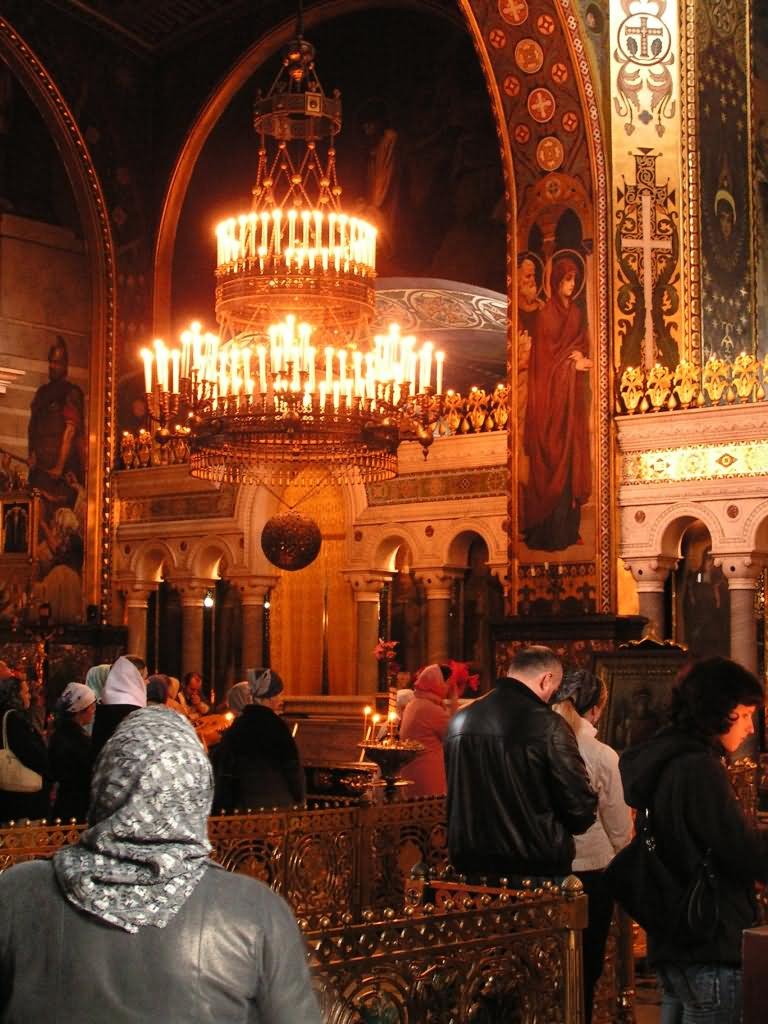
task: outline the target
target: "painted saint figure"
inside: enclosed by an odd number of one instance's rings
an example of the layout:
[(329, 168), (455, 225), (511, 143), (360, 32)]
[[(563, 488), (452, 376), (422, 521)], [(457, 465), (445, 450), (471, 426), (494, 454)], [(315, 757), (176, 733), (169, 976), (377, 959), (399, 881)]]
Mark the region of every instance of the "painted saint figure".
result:
[(525, 452), (529, 460), (528, 479), (523, 491), (521, 523), (526, 545), (531, 549), (560, 551), (580, 541), (581, 508), (591, 495), (592, 479), (589, 420), (590, 412), (589, 371), (592, 365), (586, 316), (582, 304), (574, 301), (580, 270), (576, 255), (555, 254), (551, 270), (551, 295), (545, 306), (535, 315), (528, 371), (528, 394), (523, 436)]
[(68, 351), (64, 339), (59, 336), (48, 352), (49, 381), (37, 389), (31, 403), (28, 431), (29, 465), (29, 485), (43, 492), (44, 499), (54, 507), (46, 518), (52, 519), (55, 506), (73, 506), (76, 494), (66, 481), (67, 474), (72, 473), (79, 484), (84, 483), (85, 452), (84, 401), (83, 391), (79, 386), (68, 379)]

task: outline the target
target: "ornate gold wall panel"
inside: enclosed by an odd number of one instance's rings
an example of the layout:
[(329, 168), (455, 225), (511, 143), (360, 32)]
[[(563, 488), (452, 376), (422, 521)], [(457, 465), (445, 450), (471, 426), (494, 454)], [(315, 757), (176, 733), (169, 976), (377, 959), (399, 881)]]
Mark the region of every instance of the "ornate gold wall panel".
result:
[(682, 125), (679, 0), (653, 0), (641, 6), (633, 0), (611, 0), (609, 25), (612, 144), (614, 259), (614, 365), (620, 369), (638, 364), (648, 369), (657, 362), (671, 366), (690, 354), (683, 313), (689, 295), (679, 256), (685, 241), (681, 233), (680, 206), (683, 169), (681, 159)]

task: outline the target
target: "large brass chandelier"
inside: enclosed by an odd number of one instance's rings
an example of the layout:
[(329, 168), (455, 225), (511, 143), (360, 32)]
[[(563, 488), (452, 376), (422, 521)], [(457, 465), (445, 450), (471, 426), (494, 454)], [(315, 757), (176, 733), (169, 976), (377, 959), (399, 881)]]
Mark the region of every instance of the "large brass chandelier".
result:
[(215, 308), (219, 331), (213, 335), (194, 323), (173, 348), (160, 339), (142, 351), (148, 408), (161, 439), (180, 434), (188, 435), (192, 475), (219, 482), (287, 484), (301, 472), (308, 483), (327, 474), (369, 482), (395, 476), (397, 447), (402, 440), (418, 440), (427, 452), (440, 408), (443, 385), (443, 354), (390, 326), (389, 333), (371, 338), (376, 252), (376, 229), (364, 219), (346, 214), (341, 207), (342, 190), (337, 180), (334, 141), (342, 125), (339, 92), (327, 97), (316, 74), (313, 47), (302, 36), (300, 17), (296, 39), (289, 45), (272, 87), (254, 103), (254, 126), (260, 141), (251, 210), (218, 224)]

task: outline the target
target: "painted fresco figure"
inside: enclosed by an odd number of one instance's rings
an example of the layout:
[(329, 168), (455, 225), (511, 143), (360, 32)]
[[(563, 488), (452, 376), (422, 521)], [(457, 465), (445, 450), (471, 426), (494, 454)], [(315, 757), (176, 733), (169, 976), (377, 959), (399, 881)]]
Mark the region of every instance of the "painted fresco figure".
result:
[(525, 453), (528, 458), (528, 479), (523, 491), (521, 523), (525, 542), (530, 549), (560, 551), (580, 542), (581, 508), (591, 495), (590, 412), (589, 371), (592, 365), (586, 315), (582, 303), (573, 301), (584, 282), (584, 266), (576, 252), (560, 251), (552, 259), (550, 282), (550, 298), (534, 319), (528, 370), (528, 393), (523, 435)]
[(73, 507), (77, 494), (67, 482), (66, 476), (71, 473), (79, 484), (84, 484), (85, 455), (84, 396), (81, 388), (68, 379), (68, 353), (66, 343), (60, 335), (48, 352), (49, 381), (38, 388), (33, 398), (28, 429), (29, 471), (28, 483), (43, 493), (43, 516), (49, 522), (53, 517), (57, 506)]
[(364, 212), (374, 223), (379, 232), (377, 244), (381, 247), (380, 255), (385, 261), (392, 258), (401, 217), (403, 166), (398, 132), (390, 125), (387, 107), (383, 100), (370, 99), (360, 113), (360, 123), (369, 145), (366, 173), (366, 188)]

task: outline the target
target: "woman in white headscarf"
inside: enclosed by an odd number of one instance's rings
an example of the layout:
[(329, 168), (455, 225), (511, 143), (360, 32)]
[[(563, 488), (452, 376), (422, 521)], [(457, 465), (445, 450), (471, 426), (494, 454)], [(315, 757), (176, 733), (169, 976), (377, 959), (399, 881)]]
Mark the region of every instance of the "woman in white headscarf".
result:
[(126, 655), (118, 658), (113, 664), (108, 674), (94, 720), (92, 746), (94, 760), (122, 720), (132, 712), (147, 705), (146, 681), (147, 673), (144, 660), (132, 655)]
[(0, 1021), (45, 1021), (53, 1015), (59, 1024), (130, 1024), (137, 1021), (215, 1021), (219, 1024), (321, 1024), (321, 1015), (308, 976), (305, 947), (288, 905), (263, 884), (240, 874), (226, 872), (209, 860), (208, 822), (213, 782), (209, 762), (190, 724), (166, 707), (138, 710), (123, 721), (102, 752), (94, 774), (87, 828), (77, 844), (59, 850), (51, 861), (40, 860), (17, 865), (0, 874)]
[(67, 685), (57, 703), (54, 730), (49, 743), (49, 755), (50, 773), (56, 784), (56, 793), (53, 810), (53, 816), (67, 822), (73, 819), (79, 822), (85, 821), (87, 813), (93, 760), (90, 735), (96, 707), (96, 698), (92, 689), (86, 685), (74, 682)]

